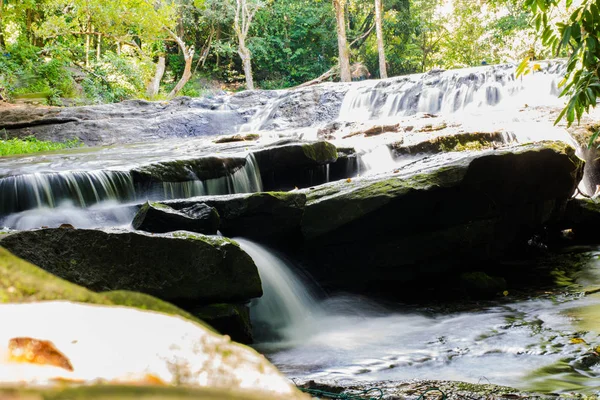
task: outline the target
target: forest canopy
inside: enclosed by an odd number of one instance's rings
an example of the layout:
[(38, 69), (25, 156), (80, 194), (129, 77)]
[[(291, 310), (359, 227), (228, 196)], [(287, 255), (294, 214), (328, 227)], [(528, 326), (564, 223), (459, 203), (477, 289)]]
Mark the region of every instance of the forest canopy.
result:
[[(362, 65), (353, 78), (380, 77), (383, 64), (388, 76), (428, 71), (433, 68), (456, 68), (506, 62), (518, 62), (527, 57), (542, 58), (552, 54), (552, 49), (547, 50), (531, 22), (534, 13), (526, 0), (137, 0), (0, 0), (0, 87), (6, 97), (17, 97), (31, 93), (42, 93), (50, 103), (58, 104), (66, 97), (84, 103), (112, 102), (134, 97), (158, 99), (182, 95), (196, 96), (211, 90), (252, 88), (275, 89), (295, 86), (334, 70), (345, 56), (351, 64)], [(339, 52), (339, 31), (342, 27), (345, 32), (347, 56)]]

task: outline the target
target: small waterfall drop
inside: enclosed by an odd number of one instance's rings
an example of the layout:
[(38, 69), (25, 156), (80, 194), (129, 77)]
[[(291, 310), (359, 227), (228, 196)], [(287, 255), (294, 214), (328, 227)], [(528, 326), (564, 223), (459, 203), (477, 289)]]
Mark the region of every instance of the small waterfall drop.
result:
[(267, 248), (248, 240), (236, 238), (235, 241), (239, 243), (243, 250), (251, 256), (257, 266), (262, 283), (264, 293), (262, 297), (254, 301), (251, 307), (252, 320), (259, 339), (261, 335), (268, 339), (274, 335), (285, 341), (294, 341), (302, 338), (309, 332), (315, 315), (320, 309), (314, 295), (302, 279), (287, 262), (280, 258)]
[(106, 170), (92, 171), (67, 171), (51, 173), (43, 172), (10, 176), (0, 178), (0, 226), (18, 229), (28, 229), (44, 226), (56, 227), (63, 223), (69, 223), (79, 228), (87, 228), (128, 225), (136, 209), (126, 205), (128, 203), (137, 203), (148, 200), (157, 201), (186, 198), (209, 195), (219, 195), (260, 192), (263, 188), (259, 169), (254, 156), (251, 154), (246, 157), (245, 165), (233, 172), (219, 178), (203, 180), (198, 179), (181, 182), (139, 182), (131, 172)]

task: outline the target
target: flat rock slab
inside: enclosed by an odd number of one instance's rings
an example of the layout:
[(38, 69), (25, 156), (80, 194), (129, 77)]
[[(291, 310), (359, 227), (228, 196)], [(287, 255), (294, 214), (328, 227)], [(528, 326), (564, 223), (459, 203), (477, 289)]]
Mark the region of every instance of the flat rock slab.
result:
[(57, 276), (95, 291), (128, 290), (149, 294), (168, 301), (194, 304), (245, 301), (262, 295), (261, 283), (255, 263), (236, 243), (228, 239), (181, 232), (159, 235), (125, 231), (82, 230), (58, 228), (27, 231), (6, 235), (1, 239), (0, 244), (11, 252)]

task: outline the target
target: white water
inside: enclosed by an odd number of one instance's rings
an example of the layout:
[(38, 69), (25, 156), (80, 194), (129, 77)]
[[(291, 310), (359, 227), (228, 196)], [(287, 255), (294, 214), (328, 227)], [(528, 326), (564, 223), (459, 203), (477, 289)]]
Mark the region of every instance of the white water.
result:
[(306, 284), (304, 279), (295, 272), (288, 262), (276, 255), (272, 250), (246, 239), (235, 238), (245, 252), (251, 256), (257, 266), (262, 283), (264, 293), (262, 297), (254, 301), (251, 306), (251, 313), (252, 321), (259, 334), (275, 337), (286, 342), (294, 342), (303, 339), (310, 333), (314, 333), (317, 327), (314, 323), (315, 315), (319, 313), (320, 309), (314, 295)]
[(38, 173), (10, 176), (0, 179), (0, 226), (16, 229), (31, 229), (43, 226), (54, 227), (64, 224), (70, 224), (78, 228), (92, 228), (112, 226), (128, 226), (136, 209), (127, 207), (125, 203), (141, 203), (148, 200), (157, 201), (209, 195), (220, 195), (258, 192), (262, 190), (262, 183), (259, 170), (253, 155), (248, 155), (244, 166), (236, 171), (219, 178), (201, 180), (191, 173), (189, 182), (158, 182), (147, 184), (136, 183), (131, 173), (127, 171), (96, 170), (90, 171), (64, 171), (53, 173)]

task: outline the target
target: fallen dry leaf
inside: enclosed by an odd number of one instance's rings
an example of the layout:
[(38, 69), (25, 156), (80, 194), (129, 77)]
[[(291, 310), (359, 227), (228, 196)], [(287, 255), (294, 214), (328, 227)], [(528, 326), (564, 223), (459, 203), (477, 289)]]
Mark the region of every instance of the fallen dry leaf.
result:
[(53, 342), (24, 337), (10, 339), (8, 347), (9, 349), (9, 360), (13, 362), (56, 366), (70, 371), (74, 370), (68, 358), (54, 346)]

